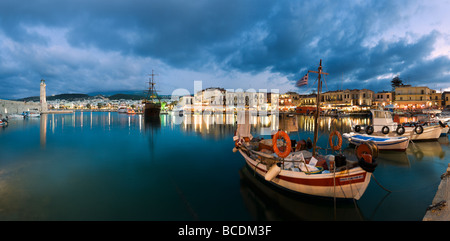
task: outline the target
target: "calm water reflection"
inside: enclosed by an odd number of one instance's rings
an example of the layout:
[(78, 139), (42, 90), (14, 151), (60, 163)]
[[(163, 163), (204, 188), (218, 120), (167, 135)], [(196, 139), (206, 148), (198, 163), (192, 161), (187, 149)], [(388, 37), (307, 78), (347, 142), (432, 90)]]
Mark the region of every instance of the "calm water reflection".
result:
[[(379, 165), (374, 174), (378, 181), (393, 193), (388, 193), (372, 181), (363, 197), (355, 204), (351, 202), (338, 202), (335, 210), (333, 201), (296, 196), (279, 191), (261, 183), (244, 165), (244, 160), (240, 155), (232, 152), (232, 137), (236, 128), (236, 115), (225, 115), (180, 117), (175, 115), (164, 115), (148, 120), (139, 115), (95, 112), (76, 112), (72, 114), (44, 115), (37, 119), (11, 120), (9, 126), (0, 130), (0, 220), (421, 220), (437, 189), (441, 176), (449, 162), (449, 137), (441, 137), (437, 142), (418, 142), (411, 144), (406, 152), (382, 152), (378, 159)], [(271, 116), (252, 116), (252, 133), (266, 134), (279, 128), (287, 129), (292, 139), (305, 139), (313, 136), (314, 122), (311, 116), (283, 117), (278, 121)], [(329, 132), (336, 130), (343, 132), (350, 131), (350, 121), (362, 124), (369, 123), (367, 118), (322, 118), (319, 124), (319, 145), (327, 146)], [(343, 151), (352, 159), (354, 149), (344, 141)]]

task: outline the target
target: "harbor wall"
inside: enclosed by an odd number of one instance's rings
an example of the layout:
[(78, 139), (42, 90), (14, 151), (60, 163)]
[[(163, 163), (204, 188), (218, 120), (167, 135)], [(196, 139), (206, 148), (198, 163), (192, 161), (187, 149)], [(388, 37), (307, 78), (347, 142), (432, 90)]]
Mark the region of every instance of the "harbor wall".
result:
[(40, 103), (32, 102), (17, 101), (5, 100), (0, 99), (0, 113), (3, 117), (3, 118), (7, 116), (9, 114), (20, 114), (25, 111), (34, 111), (39, 112), (41, 111), (41, 107)]
[(441, 177), (441, 182), (439, 186), (436, 194), (432, 202), (432, 205), (430, 205), (422, 221), (450, 221), (450, 209), (449, 205), (450, 199), (450, 164), (448, 164), (448, 167), (445, 173)]

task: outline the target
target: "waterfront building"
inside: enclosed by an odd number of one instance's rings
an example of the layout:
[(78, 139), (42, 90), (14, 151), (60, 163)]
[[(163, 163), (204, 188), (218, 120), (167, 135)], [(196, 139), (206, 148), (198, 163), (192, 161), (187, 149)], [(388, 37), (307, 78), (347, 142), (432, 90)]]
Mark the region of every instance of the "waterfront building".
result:
[[(424, 86), (419, 86), (403, 85), (395, 88), (395, 108), (414, 110), (412, 109), (434, 108), (438, 108), (439, 96), (436, 91)], [(438, 98), (435, 100), (433, 100), (433, 97)]]
[(321, 94), (320, 99), (321, 105), (323, 105), (325, 109), (339, 109), (349, 111), (358, 111), (367, 109), (371, 107), (373, 103), (374, 92), (372, 90), (364, 89), (348, 89), (344, 90), (329, 91)]
[(374, 94), (374, 96), (373, 105), (383, 107), (394, 104), (393, 103), (392, 92), (386, 91), (381, 91), (383, 92), (378, 92)]
[(306, 95), (299, 95), (299, 104), (297, 106), (313, 107), (316, 106), (317, 95), (315, 94), (310, 94)]
[(288, 92), (284, 94), (281, 94), (279, 97), (279, 107), (281, 111), (295, 111), (296, 107), (300, 104), (300, 96), (298, 93), (292, 92)]
[(442, 104), (444, 108), (450, 108), (450, 91), (446, 91), (442, 93)]

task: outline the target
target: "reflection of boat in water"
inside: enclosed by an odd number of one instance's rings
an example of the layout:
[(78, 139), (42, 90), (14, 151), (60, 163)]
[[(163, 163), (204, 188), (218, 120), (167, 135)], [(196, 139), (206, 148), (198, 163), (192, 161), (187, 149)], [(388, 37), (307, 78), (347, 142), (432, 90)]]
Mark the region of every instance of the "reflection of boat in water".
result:
[[(233, 138), (236, 147), (232, 151), (238, 151), (244, 158), (247, 164), (255, 173), (264, 178), (266, 182), (282, 189), (286, 189), (295, 193), (304, 194), (320, 197), (351, 199), (360, 199), (370, 182), (371, 174), (377, 165), (373, 161), (372, 157), (369, 153), (360, 155), (358, 162), (353, 162), (347, 161), (345, 156), (341, 155), (332, 155), (324, 156), (317, 153), (318, 118), (319, 116), (317, 110), (316, 112), (314, 131), (314, 139), (311, 153), (304, 148), (300, 141), (298, 145), (294, 146), (295, 151), (291, 153), (292, 143), (288, 135), (283, 131), (279, 131), (273, 136), (272, 140), (261, 140), (253, 137), (250, 133), (250, 128), (249, 113), (238, 113), (238, 119), (243, 118), (244, 120), (238, 121), (238, 125), (235, 136)], [(318, 83), (318, 99), (320, 94), (322, 67), (321, 61), (318, 70), (314, 72), (319, 74)], [(334, 150), (338, 151), (342, 144), (341, 138), (339, 143)], [(277, 139), (280, 135), (286, 143)], [(330, 144), (332, 141), (332, 136), (330, 136)], [(278, 147), (281, 143), (282, 147)]]
[[(408, 148), (407, 153), (409, 155), (413, 155), (417, 160), (421, 160), (425, 157), (437, 157), (442, 160), (445, 157), (446, 153), (443, 149), (440, 142), (438, 141), (436, 142), (417, 142), (412, 145)], [(448, 138), (449, 137), (442, 137), (442, 139)]]
[(247, 165), (239, 170), (240, 180), (240, 190), (245, 204), (253, 218), (259, 221), (297, 221), (301, 220), (308, 221), (330, 221), (334, 220), (345, 221), (358, 221), (362, 219), (360, 215), (358, 207), (351, 202), (339, 202), (337, 211), (334, 209), (329, 200), (323, 200), (312, 198), (307, 198), (299, 199), (291, 193), (276, 189), (260, 180), (259, 177), (254, 175), (254, 170), (250, 170)]
[[(408, 156), (406, 152), (402, 152), (386, 150), (378, 153), (377, 160), (378, 166), (383, 165), (383, 163), (387, 163), (390, 165), (406, 166), (410, 166), (410, 162)], [(353, 147), (349, 146), (343, 150), (343, 153), (347, 155), (347, 156), (351, 159), (355, 158), (353, 157), (355, 152), (355, 147)]]

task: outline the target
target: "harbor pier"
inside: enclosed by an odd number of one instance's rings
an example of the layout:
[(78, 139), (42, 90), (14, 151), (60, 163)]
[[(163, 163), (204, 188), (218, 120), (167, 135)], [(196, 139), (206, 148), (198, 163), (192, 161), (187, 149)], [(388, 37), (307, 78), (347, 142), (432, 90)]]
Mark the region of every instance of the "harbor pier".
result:
[(432, 202), (432, 205), (429, 206), (425, 215), (422, 221), (450, 221), (450, 209), (449, 205), (450, 199), (450, 164), (448, 164), (448, 167), (445, 173), (441, 177), (441, 181), (436, 194)]

